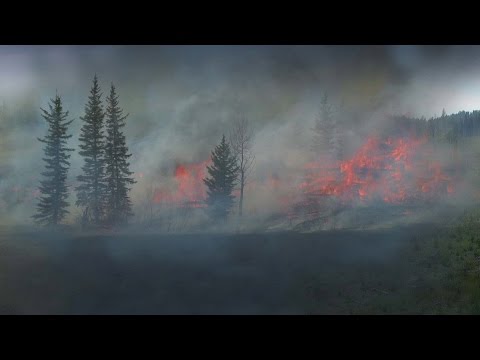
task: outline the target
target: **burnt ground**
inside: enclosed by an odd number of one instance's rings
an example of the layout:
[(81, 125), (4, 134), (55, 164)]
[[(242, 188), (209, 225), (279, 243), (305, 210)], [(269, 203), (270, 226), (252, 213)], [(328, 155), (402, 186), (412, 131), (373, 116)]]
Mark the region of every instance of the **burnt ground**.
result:
[[(373, 306), (380, 298), (395, 296), (395, 291), (404, 291), (414, 279), (415, 272), (406, 253), (411, 241), (431, 233), (433, 227), (427, 224), (372, 231), (326, 231), (310, 234), (280, 233), (232, 235), (148, 235), (83, 236), (50, 235), (45, 233), (19, 232), (13, 233), (3, 232), (0, 236), (0, 313), (5, 314), (329, 314), (380, 313), (386, 310)], [(406, 312), (415, 313), (409, 307)]]

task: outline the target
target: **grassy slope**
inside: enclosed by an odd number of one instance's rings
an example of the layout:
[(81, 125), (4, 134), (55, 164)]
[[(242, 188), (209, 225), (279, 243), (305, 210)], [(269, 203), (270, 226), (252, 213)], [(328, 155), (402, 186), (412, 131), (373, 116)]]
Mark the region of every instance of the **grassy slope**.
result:
[(346, 312), (353, 314), (480, 314), (480, 212), (474, 212), (463, 216), (459, 222), (449, 228), (438, 230), (430, 235), (424, 236), (413, 236), (408, 245), (399, 255), (400, 261), (397, 265), (381, 269), (363, 269), (358, 272), (356, 288), (350, 294), (346, 294)]
[(134, 313), (207, 313), (380, 314), (451, 314), (480, 313), (480, 226), (478, 213), (470, 213), (454, 225), (440, 228), (426, 224), (372, 231), (330, 231), (309, 234), (281, 233), (243, 235), (204, 235), (162, 236), (158, 235), (86, 236), (49, 236), (39, 233), (17, 231), (0, 234), (0, 313), (73, 313), (77, 314)]

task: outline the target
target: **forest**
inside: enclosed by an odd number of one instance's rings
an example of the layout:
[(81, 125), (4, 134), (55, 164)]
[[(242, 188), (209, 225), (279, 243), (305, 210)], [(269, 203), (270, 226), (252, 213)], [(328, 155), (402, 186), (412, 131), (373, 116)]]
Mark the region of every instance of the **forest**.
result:
[[(82, 121), (80, 134), (73, 134), (69, 127), (74, 118), (63, 107), (61, 96), (57, 94), (41, 114), (50, 126), (47, 137), (38, 139), (45, 144), (46, 168), (42, 169), (37, 160), (37, 179), (43, 178), (40, 183), (31, 181), (23, 189), (16, 185), (2, 188), (3, 211), (8, 212), (20, 203), (38, 207), (32, 218), (38, 224), (54, 225), (62, 223), (86, 228), (88, 224), (105, 228), (139, 224), (161, 231), (174, 232), (205, 228), (205, 224), (225, 224), (227, 230), (236, 224), (240, 218), (252, 228), (265, 227), (281, 222), (283, 227), (302, 228), (316, 218), (333, 218), (347, 207), (369, 204), (381, 197), (385, 203), (407, 204), (421, 192), (438, 200), (456, 188), (462, 191), (476, 191), (467, 187), (465, 181), (476, 168), (476, 155), (470, 143), (478, 137), (480, 126), (480, 111), (463, 112), (447, 115), (443, 109), (441, 116), (428, 119), (393, 115), (384, 119), (382, 125), (355, 147), (348, 145), (355, 141), (348, 132), (352, 109), (347, 109), (324, 93), (320, 95), (313, 123), (299, 123), (289, 130), (291, 136), (306, 134), (304, 151), (296, 169), (285, 174), (261, 164), (261, 169), (255, 162), (255, 147), (259, 141), (243, 107), (234, 107), (217, 145), (211, 143), (211, 156), (195, 163), (176, 163), (171, 174), (161, 182), (146, 184), (143, 173), (132, 171), (128, 160), (131, 156), (124, 131), (129, 114), (125, 115), (119, 104), (119, 98), (113, 84), (104, 107), (96, 76), (84, 114), (77, 121)], [(15, 123), (17, 128), (39, 124), (31, 121), (36, 117), (31, 105), (9, 111), (5, 102), (2, 107), (2, 126)], [(420, 160), (418, 154), (426, 151), (454, 153), (452, 160), (440, 159), (428, 169), (436, 169), (436, 176), (421, 174), (421, 170), (407, 168), (424, 166), (423, 160), (434, 161), (432, 155)], [(262, 213), (261, 202), (252, 206), (247, 199), (261, 193), (271, 193), (275, 210)], [(74, 176), (69, 171), (71, 152), (77, 152), (84, 160), (81, 173)], [(3, 179), (7, 178), (11, 159), (3, 159), (2, 164)], [(143, 188), (132, 204), (129, 193), (136, 187)], [(423, 190), (405, 179), (414, 175), (416, 182), (423, 181)], [(77, 149), (69, 148), (73, 135), (80, 140)], [(5, 137), (2, 148), (15, 147)], [(266, 225), (251, 220), (259, 216)], [(385, 170), (393, 171), (393, 175), (382, 175)], [(76, 216), (68, 216), (73, 208)], [(474, 172), (469, 182), (476, 180)]]

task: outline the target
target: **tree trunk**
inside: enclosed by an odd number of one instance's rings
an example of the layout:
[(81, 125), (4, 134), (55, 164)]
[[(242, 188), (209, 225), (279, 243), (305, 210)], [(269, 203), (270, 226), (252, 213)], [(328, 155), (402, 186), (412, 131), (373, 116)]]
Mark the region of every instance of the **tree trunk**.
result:
[(240, 193), (239, 210), (239, 216), (242, 217), (243, 209), (243, 204), (244, 186), (244, 174), (242, 170), (241, 177), (241, 184)]

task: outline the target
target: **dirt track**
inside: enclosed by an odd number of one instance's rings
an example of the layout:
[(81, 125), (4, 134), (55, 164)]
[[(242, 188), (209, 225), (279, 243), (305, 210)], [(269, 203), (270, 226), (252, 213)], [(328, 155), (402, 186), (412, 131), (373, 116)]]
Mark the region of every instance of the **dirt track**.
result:
[(379, 231), (329, 231), (311, 234), (280, 233), (242, 235), (139, 235), (73, 237), (28, 233), (1, 233), (0, 238), (0, 313), (5, 314), (267, 314), (354, 313), (365, 300), (391, 292), (407, 283), (408, 262), (404, 255), (405, 246), (412, 238), (431, 231), (432, 226), (422, 225)]

